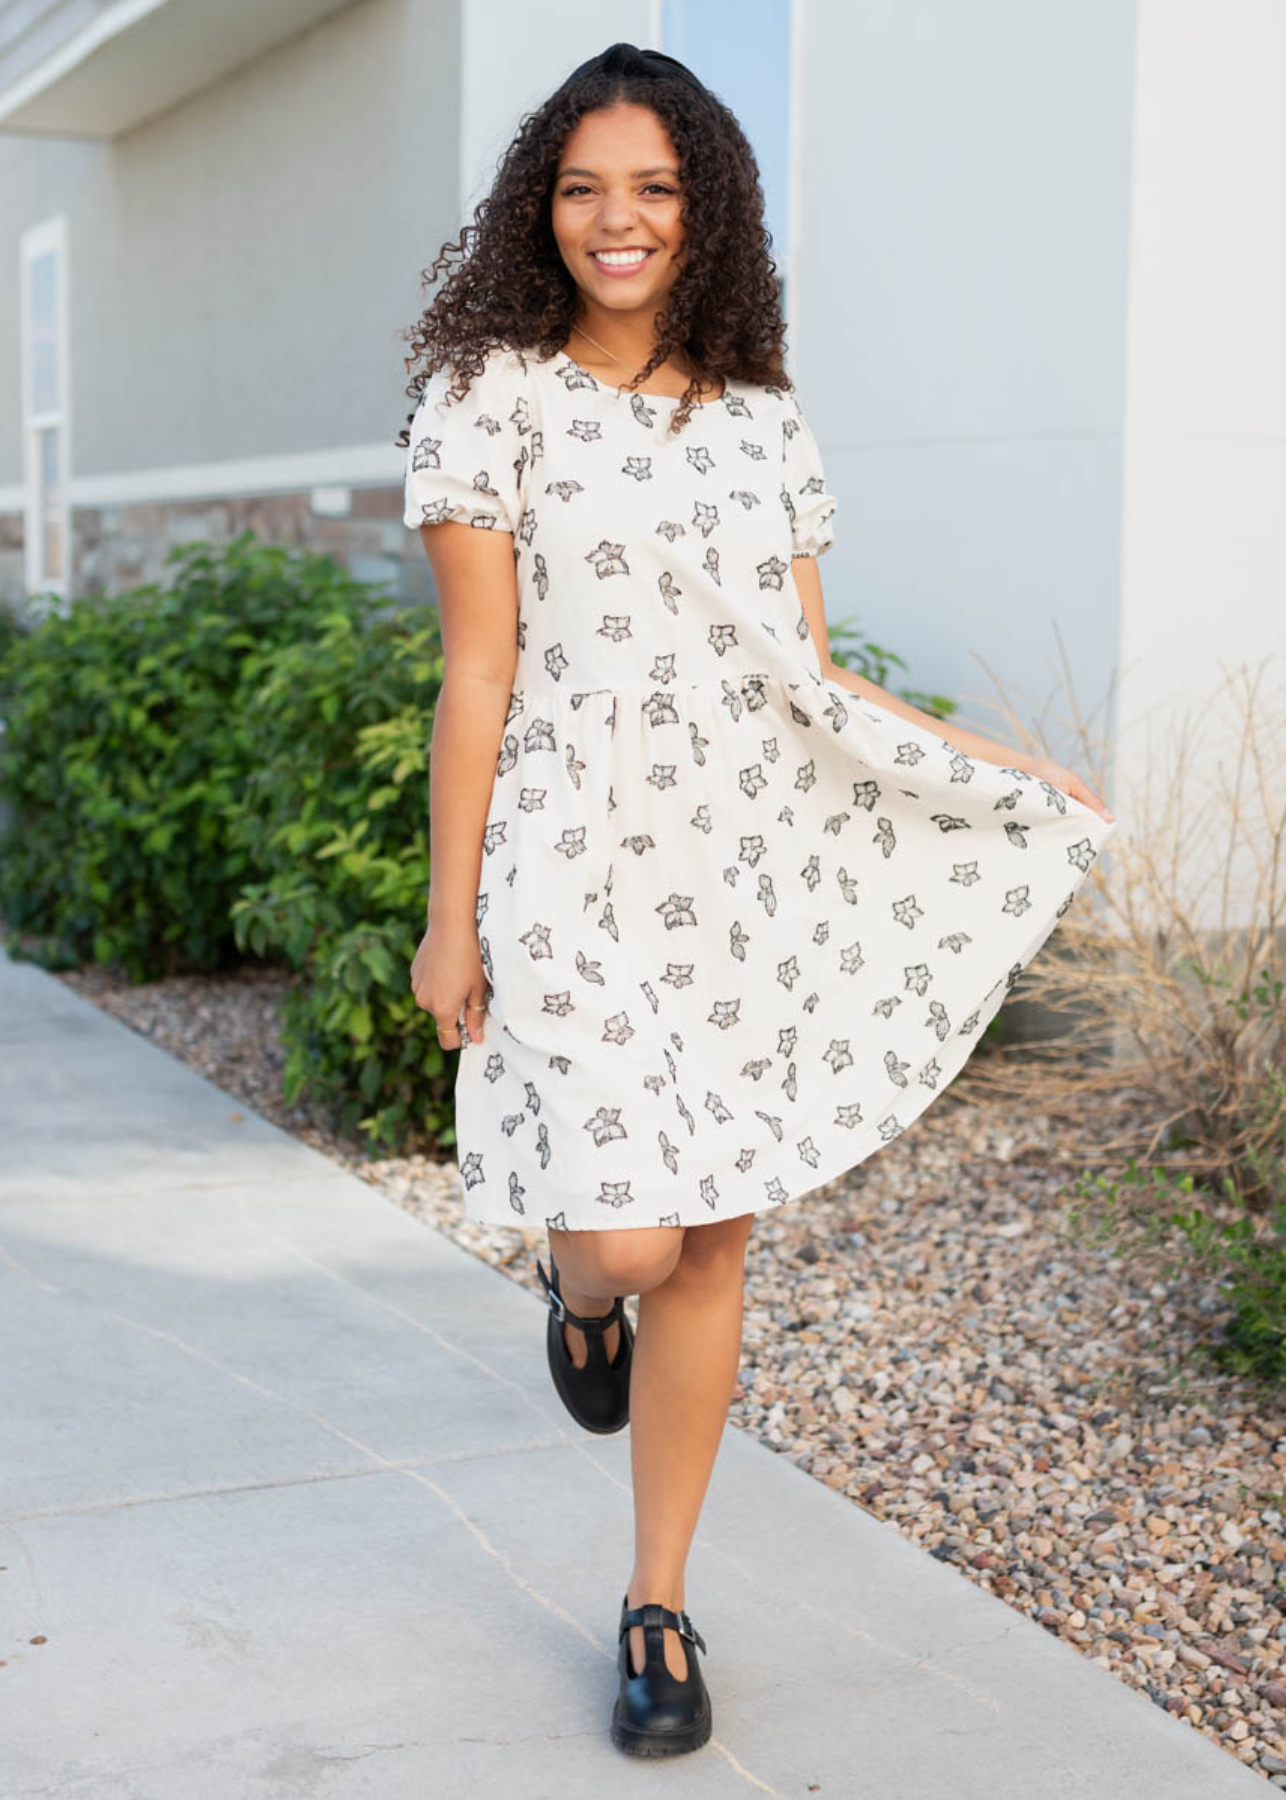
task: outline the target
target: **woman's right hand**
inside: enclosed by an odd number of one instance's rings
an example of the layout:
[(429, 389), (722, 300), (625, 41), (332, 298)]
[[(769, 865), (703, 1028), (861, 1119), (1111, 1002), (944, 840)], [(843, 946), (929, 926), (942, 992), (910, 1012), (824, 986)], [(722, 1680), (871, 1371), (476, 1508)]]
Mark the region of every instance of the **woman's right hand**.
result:
[(472, 1042), (482, 1042), (485, 1007), (489, 986), (482, 963), (476, 926), (470, 924), (453, 927), (430, 923), (412, 960), (410, 985), (417, 1005), (434, 1016), (440, 1043), (445, 1050), (462, 1046), (461, 1018)]

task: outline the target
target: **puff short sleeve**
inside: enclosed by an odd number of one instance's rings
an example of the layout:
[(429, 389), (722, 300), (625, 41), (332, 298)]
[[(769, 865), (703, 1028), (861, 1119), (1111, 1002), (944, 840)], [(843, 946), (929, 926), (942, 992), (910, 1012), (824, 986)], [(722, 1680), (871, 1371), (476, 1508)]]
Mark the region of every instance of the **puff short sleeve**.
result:
[(802, 413), (794, 392), (786, 394), (786, 414), (782, 421), (783, 437), (782, 453), (783, 469), (782, 501), (791, 520), (795, 556), (819, 556), (834, 542), (833, 518), (837, 501), (827, 487), (820, 451), (813, 433)]
[(497, 350), (487, 354), (481, 374), (474, 375), (462, 400), (450, 397), (457, 378), (449, 368), (436, 371), (428, 378), (410, 425), (404, 476), (404, 524), (408, 527), (455, 521), (481, 528), (516, 532), (522, 511), (521, 474), (530, 459), (531, 418), (526, 388), (526, 361), (517, 351)]

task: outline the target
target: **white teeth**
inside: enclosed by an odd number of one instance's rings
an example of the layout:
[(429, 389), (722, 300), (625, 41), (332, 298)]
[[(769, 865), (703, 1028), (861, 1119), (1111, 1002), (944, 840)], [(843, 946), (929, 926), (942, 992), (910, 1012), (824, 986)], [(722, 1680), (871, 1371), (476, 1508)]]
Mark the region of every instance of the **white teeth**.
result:
[(628, 266), (637, 264), (644, 260), (651, 253), (645, 250), (638, 251), (606, 252), (594, 252), (595, 259), (612, 266)]

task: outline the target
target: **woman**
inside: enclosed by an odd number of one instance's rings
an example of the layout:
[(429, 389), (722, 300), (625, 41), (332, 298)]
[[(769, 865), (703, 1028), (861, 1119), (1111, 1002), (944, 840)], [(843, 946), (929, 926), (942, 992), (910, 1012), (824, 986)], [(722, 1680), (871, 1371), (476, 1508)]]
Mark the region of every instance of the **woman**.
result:
[[(461, 258), (411, 336), (425, 364), (406, 431), (406, 524), (420, 527), (438, 589), (446, 670), (433, 724), (429, 924), (411, 967), (412, 989), (448, 1048), (459, 1045), (455, 1120), (468, 1211), (480, 1220), (549, 1229), (547, 1355), (560, 1398), (587, 1430), (631, 1429), (636, 1545), (620, 1619), (614, 1742), (644, 1756), (694, 1750), (710, 1737), (711, 1709), (685, 1604), (685, 1565), (739, 1368), (745, 1247), (756, 1210), (802, 1197), (897, 1136), (953, 1077), (1016, 977), (1067, 908), (1111, 828), (1105, 808), (1073, 771), (945, 724), (832, 663), (816, 558), (830, 546), (835, 503), (782, 361), (784, 331), (754, 157), (733, 115), (685, 67), (658, 53), (614, 43), (523, 120), (472, 227), (434, 264), (429, 280)], [(637, 1339), (621, 1302), (639, 1295)]]

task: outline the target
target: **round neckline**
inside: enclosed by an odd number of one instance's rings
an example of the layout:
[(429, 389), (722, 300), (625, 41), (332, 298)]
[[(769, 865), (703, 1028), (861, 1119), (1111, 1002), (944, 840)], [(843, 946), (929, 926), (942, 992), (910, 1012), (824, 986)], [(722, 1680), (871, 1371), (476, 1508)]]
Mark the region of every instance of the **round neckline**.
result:
[[(673, 407), (679, 406), (682, 398), (636, 390), (613, 389), (564, 351), (555, 353), (574, 368), (594, 382), (597, 389), (621, 399), (637, 396), (647, 400), (662, 401)], [(721, 404), (727, 397), (730, 390), (730, 378), (724, 376), (724, 392), (710, 400), (693, 403), (694, 411)]]

